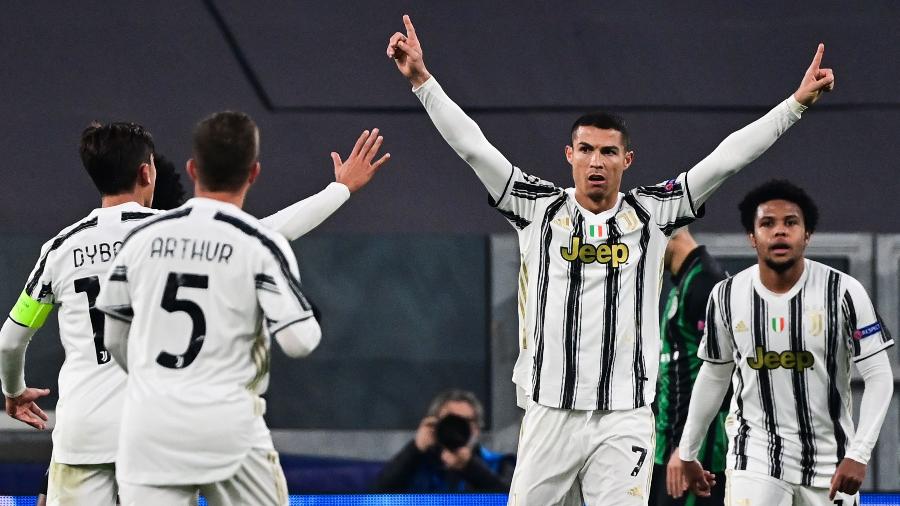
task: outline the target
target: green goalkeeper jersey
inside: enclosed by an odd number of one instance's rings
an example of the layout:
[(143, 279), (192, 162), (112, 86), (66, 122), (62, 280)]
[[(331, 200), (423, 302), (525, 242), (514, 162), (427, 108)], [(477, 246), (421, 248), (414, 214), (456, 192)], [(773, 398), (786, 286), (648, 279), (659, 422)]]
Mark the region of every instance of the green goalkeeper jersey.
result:
[[(707, 253), (705, 247), (699, 246), (686, 257), (679, 271), (672, 278), (674, 285), (668, 295), (660, 327), (661, 335), (660, 365), (658, 378), (655, 462), (662, 465), (667, 463), (672, 451), (678, 446), (687, 416), (692, 388), (702, 363), (696, 353), (703, 334), (707, 300), (714, 285), (727, 276), (715, 260)], [(723, 428), (730, 398), (729, 394), (716, 417), (711, 424), (698, 458), (705, 469), (715, 472), (724, 470), (726, 466), (727, 437)]]

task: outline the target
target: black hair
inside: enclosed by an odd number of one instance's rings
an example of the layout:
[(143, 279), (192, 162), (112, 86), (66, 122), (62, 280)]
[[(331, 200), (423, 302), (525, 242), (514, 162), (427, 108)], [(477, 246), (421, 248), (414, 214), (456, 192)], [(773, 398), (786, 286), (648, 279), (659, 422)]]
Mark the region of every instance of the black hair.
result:
[(626, 151), (630, 151), (630, 136), (624, 120), (620, 117), (614, 114), (603, 112), (592, 112), (580, 116), (573, 124), (571, 130), (571, 136), (574, 137), (575, 131), (581, 126), (590, 126), (602, 129), (609, 129), (619, 131), (621, 135), (623, 145)]
[(259, 152), (259, 139), (257, 125), (246, 113), (226, 111), (213, 114), (200, 122), (193, 131), (193, 151), (197, 166), (197, 176), (203, 187), (209, 191), (235, 191), (247, 181), (251, 168), (258, 158)]
[(748, 192), (738, 206), (742, 224), (747, 233), (753, 233), (755, 218), (759, 205), (774, 200), (783, 200), (794, 203), (801, 209), (805, 228), (808, 233), (813, 233), (817, 226), (819, 215), (818, 208), (811, 198), (803, 189), (789, 181), (781, 179), (775, 179), (762, 184)]
[(153, 196), (152, 207), (159, 210), (168, 210), (176, 208), (180, 206), (184, 203), (186, 194), (180, 175), (173, 163), (163, 156), (157, 156), (154, 158), (157, 171), (155, 191)]
[(94, 122), (82, 132), (79, 151), (82, 163), (101, 195), (116, 195), (132, 191), (136, 187), (140, 165), (149, 163), (154, 151), (154, 144), (151, 134), (140, 125), (133, 123), (116, 122), (104, 125)]

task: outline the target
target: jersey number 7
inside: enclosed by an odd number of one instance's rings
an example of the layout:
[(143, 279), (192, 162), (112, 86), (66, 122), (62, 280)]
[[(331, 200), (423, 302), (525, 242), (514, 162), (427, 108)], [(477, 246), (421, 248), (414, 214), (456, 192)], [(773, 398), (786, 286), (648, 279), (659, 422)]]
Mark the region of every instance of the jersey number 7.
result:
[(161, 307), (168, 312), (186, 312), (192, 321), (191, 339), (185, 352), (177, 355), (163, 351), (158, 354), (155, 362), (164, 367), (174, 369), (180, 369), (189, 366), (196, 358), (202, 347), (206, 332), (206, 322), (202, 309), (193, 301), (177, 298), (177, 293), (180, 287), (208, 289), (208, 275), (178, 273), (170, 272), (168, 276), (161, 303)]

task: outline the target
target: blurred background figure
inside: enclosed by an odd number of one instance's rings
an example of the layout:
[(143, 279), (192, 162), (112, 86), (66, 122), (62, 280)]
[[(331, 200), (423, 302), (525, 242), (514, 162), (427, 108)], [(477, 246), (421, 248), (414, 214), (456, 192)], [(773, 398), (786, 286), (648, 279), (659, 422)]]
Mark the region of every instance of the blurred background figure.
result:
[(707, 299), (714, 285), (726, 277), (724, 270), (691, 235), (686, 226), (674, 232), (666, 250), (664, 260), (673, 285), (667, 297), (660, 327), (661, 335), (660, 366), (657, 402), (655, 462), (649, 503), (659, 506), (722, 505), (724, 501), (727, 438), (724, 428), (724, 422), (730, 400), (729, 394), (707, 434), (705, 443), (700, 455), (704, 468), (716, 474), (717, 483), (710, 497), (700, 498), (688, 492), (677, 450), (687, 416), (692, 388), (701, 364), (696, 352), (705, 327)]
[(160, 210), (170, 210), (180, 206), (185, 202), (186, 193), (181, 180), (181, 174), (170, 160), (163, 156), (159, 155), (154, 158), (157, 171), (156, 187), (155, 188), (151, 207)]
[(388, 462), (377, 478), (376, 489), (380, 492), (508, 492), (515, 464), (515, 456), (492, 452), (479, 443), (480, 430), (483, 425), (483, 406), (472, 392), (454, 389), (439, 393), (431, 402), (426, 415), (420, 423), (414, 438)]

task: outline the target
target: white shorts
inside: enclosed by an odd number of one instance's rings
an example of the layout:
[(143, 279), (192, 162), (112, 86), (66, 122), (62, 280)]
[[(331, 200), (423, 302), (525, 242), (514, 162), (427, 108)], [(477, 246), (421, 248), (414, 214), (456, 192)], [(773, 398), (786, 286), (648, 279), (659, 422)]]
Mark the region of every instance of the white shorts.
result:
[(58, 463), (51, 459), (48, 482), (47, 506), (115, 506), (118, 489), (116, 484), (114, 464), (83, 464), (75, 465)]
[(726, 484), (725, 506), (860, 506), (860, 494), (850, 495), (838, 492), (833, 500), (828, 498), (829, 489), (791, 484), (762, 473), (750, 471), (728, 470)]
[(517, 461), (508, 502), (509, 506), (576, 506), (627, 505), (644, 506), (648, 504), (652, 469), (655, 432), (653, 414), (649, 407), (618, 411), (589, 411), (556, 409), (529, 402), (521, 426)]
[(196, 506), (198, 493), (205, 495), (209, 505), (222, 506), (254, 505), (265, 506), (288, 506), (288, 492), (285, 478), (276, 452), (272, 450), (252, 449), (235, 475), (223, 481), (207, 484), (179, 486), (160, 486), (135, 484), (124, 482), (120, 484), (121, 506)]

